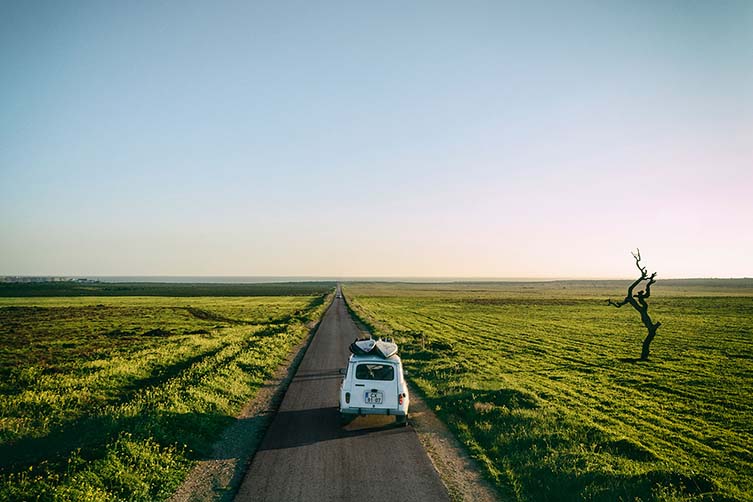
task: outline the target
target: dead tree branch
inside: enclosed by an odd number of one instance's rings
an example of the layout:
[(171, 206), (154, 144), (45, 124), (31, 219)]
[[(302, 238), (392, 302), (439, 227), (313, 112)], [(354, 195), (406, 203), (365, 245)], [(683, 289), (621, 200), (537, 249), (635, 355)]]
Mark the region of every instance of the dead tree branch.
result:
[[(651, 294), (651, 285), (655, 284), (657, 272), (649, 274), (646, 266), (641, 266), (641, 258), (640, 251), (638, 248), (635, 253), (630, 252), (634, 257), (636, 266), (640, 272), (640, 276), (632, 283), (628, 287), (627, 293), (624, 299), (618, 302), (608, 299), (606, 304), (619, 308), (629, 303), (640, 314), (642, 322), (647, 329), (648, 333), (643, 343), (641, 355), (641, 360), (647, 360), (649, 356), (650, 345), (656, 335), (657, 330), (661, 326), (660, 322), (653, 322), (648, 312), (649, 308), (647, 301)], [(646, 281), (645, 289), (641, 290), (637, 293), (633, 293), (638, 286), (644, 281)]]

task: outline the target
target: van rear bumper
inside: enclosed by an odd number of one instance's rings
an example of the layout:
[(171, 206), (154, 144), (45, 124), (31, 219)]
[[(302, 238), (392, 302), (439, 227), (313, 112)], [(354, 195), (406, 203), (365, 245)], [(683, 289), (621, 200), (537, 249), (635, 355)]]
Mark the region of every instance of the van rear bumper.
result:
[(348, 407), (344, 408), (340, 408), (339, 412), (343, 414), (356, 415), (380, 415), (403, 416), (407, 415), (407, 410), (396, 409), (382, 408), (357, 408)]

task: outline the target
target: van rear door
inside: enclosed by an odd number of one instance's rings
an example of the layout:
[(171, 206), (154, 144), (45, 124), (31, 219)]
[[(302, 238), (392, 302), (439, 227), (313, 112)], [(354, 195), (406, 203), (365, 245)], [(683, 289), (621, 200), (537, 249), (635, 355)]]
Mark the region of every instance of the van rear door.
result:
[(360, 408), (385, 409), (398, 409), (398, 378), (396, 366), (388, 361), (365, 361), (356, 363), (355, 370), (353, 392), (350, 406)]

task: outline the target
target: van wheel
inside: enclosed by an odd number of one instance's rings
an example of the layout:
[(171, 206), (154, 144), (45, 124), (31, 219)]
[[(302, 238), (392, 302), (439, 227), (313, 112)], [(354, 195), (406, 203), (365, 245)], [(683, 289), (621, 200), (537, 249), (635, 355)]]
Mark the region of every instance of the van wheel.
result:
[(408, 422), (408, 419), (407, 415), (397, 415), (396, 418), (395, 423), (400, 426), (407, 426)]
[(341, 413), (339, 413), (339, 421), (341, 426), (344, 426), (349, 424), (353, 421), (355, 416), (351, 414)]

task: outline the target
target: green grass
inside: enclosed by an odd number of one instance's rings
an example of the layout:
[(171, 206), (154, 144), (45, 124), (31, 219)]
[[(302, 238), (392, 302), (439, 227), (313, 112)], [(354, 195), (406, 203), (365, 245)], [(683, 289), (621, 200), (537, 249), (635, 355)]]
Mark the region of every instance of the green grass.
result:
[(167, 498), (184, 478), (193, 460), (210, 456), (212, 444), (242, 407), (320, 316), (326, 306), (323, 288), (314, 296), (222, 297), (100, 297), (0, 298), (0, 500), (159, 500)]
[(415, 386), (480, 463), (505, 500), (753, 500), (753, 283), (658, 282), (650, 301), (652, 316), (662, 322), (648, 362), (635, 362), (645, 331), (636, 311), (606, 307), (605, 297), (623, 298), (626, 284), (606, 282), (517, 283), (513, 284), (350, 284), (344, 289), (353, 311), (379, 334), (393, 334), (401, 344), (401, 354)]
[(334, 282), (312, 281), (308, 282), (256, 283), (107, 283), (44, 282), (36, 283), (0, 283), (0, 297), (58, 297), (87, 296), (155, 296), (171, 297), (232, 296), (279, 296), (316, 295), (335, 286)]

